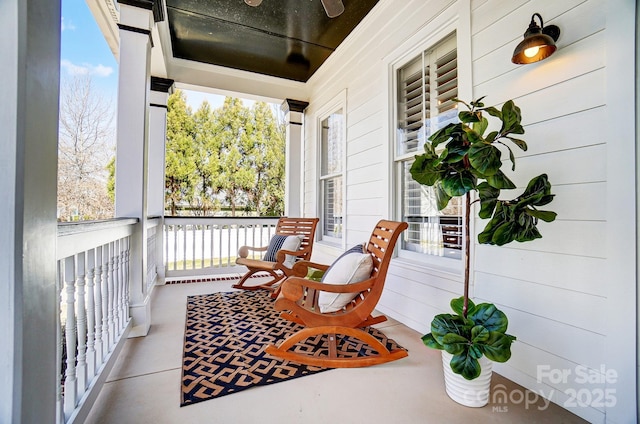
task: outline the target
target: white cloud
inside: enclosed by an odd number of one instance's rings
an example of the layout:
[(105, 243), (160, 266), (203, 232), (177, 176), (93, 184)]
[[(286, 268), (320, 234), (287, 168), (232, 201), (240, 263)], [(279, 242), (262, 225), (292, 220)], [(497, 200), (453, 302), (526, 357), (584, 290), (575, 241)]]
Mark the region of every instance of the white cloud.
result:
[(72, 31), (76, 29), (75, 25), (72, 22), (66, 23), (64, 17), (62, 17), (61, 24), (61, 30), (63, 31), (68, 30), (72, 30)]
[(85, 75), (90, 74), (99, 77), (107, 77), (111, 75), (114, 71), (112, 67), (101, 65), (103, 64), (93, 65), (85, 63), (81, 64), (75, 64), (68, 60), (64, 59), (61, 62), (61, 67), (65, 70), (67, 74), (72, 76), (77, 75)]

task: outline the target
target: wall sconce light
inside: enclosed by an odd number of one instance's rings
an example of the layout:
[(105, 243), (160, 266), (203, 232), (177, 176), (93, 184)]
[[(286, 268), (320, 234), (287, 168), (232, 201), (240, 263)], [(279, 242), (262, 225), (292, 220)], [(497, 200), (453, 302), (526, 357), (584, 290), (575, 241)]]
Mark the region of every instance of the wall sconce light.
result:
[[(560, 33), (559, 27), (552, 25), (544, 26), (542, 18), (540, 14), (534, 13), (528, 28), (524, 34), (524, 40), (519, 43), (515, 49), (511, 61), (516, 64), (528, 64), (543, 60), (555, 52), (557, 48), (555, 44), (559, 37)], [(540, 22), (540, 26), (537, 25), (534, 19), (537, 16)]]
[(259, 6), (261, 4), (262, 0), (245, 0), (245, 3), (250, 6), (255, 7)]

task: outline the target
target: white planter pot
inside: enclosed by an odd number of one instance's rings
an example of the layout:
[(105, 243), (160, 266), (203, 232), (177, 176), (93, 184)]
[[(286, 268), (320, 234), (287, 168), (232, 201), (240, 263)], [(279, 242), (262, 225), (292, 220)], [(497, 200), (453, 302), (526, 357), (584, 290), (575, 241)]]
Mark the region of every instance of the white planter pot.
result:
[(479, 361), (481, 368), (481, 372), (480, 376), (473, 380), (467, 380), (460, 375), (453, 372), (449, 363), (454, 356), (443, 350), (442, 357), (446, 392), (450, 398), (460, 404), (470, 407), (483, 407), (488, 403), (491, 379), (492, 371), (492, 362), (483, 356)]

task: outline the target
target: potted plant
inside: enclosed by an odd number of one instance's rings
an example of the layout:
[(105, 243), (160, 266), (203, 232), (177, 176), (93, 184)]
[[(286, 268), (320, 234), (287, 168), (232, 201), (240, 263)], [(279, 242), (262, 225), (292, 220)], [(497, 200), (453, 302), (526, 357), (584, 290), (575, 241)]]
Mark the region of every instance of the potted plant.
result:
[[(478, 217), (490, 220), (478, 237), (478, 243), (502, 246), (513, 241), (524, 242), (542, 237), (537, 228), (538, 221), (552, 222), (557, 213), (537, 209), (552, 201), (551, 186), (545, 173), (531, 179), (523, 193), (512, 200), (504, 200), (499, 197), (502, 189), (511, 190), (517, 188), (502, 170), (502, 151), (508, 152), (512, 170), (515, 171), (515, 158), (511, 144), (526, 152), (528, 144), (514, 135), (524, 134), (520, 110), (511, 100), (503, 104), (501, 110), (491, 106), (485, 107), (481, 98), (469, 104), (456, 99), (468, 109), (459, 112), (459, 122), (449, 124), (432, 135), (425, 144), (424, 153), (416, 157), (410, 171), (414, 180), (421, 184), (434, 187), (439, 211), (444, 209), (452, 198), (465, 195), (464, 234), (464, 295), (451, 301), (452, 313), (436, 315), (431, 324), (431, 332), (421, 338), (425, 345), (443, 351), (447, 392), (454, 400), (469, 406), (484, 406), (488, 401), (491, 361), (505, 362), (511, 357), (511, 344), (517, 338), (506, 333), (509, 321), (505, 314), (490, 303), (474, 304), (469, 298), (470, 239), (469, 234), (471, 205), (479, 201)], [(474, 379), (482, 380), (482, 387), (477, 394), (471, 394), (469, 386)], [(498, 119), (501, 128), (489, 131), (489, 122), (484, 113)], [(471, 191), (478, 193), (475, 201), (471, 199)]]

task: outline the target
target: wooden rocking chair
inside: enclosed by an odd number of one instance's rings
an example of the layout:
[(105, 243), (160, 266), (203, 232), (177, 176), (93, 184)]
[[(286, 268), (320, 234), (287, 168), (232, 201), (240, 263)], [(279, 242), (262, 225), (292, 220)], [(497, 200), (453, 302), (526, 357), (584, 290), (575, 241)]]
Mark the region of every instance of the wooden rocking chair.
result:
[[(382, 220), (376, 225), (366, 246), (366, 250), (373, 258), (373, 268), (369, 278), (363, 281), (345, 285), (341, 284), (328, 284), (303, 278), (309, 268), (327, 270), (329, 266), (304, 261), (294, 264), (294, 275), (286, 279), (280, 286), (280, 292), (275, 303), (275, 309), (283, 311), (281, 317), (305, 326), (305, 328), (293, 334), (278, 346), (270, 345), (265, 349), (267, 353), (284, 359), (315, 366), (336, 368), (358, 367), (374, 365), (406, 357), (408, 353), (402, 349), (389, 350), (381, 342), (361, 328), (386, 321), (386, 316), (371, 317), (371, 315), (381, 296), (388, 268), (398, 236), (408, 227), (407, 223)], [(352, 337), (368, 345), (377, 353), (369, 356), (351, 357), (338, 356), (336, 334)], [(294, 351), (294, 346), (304, 340), (318, 335), (324, 335), (328, 337), (329, 348), (328, 355), (324, 357), (306, 355)], [(354, 299), (335, 312), (321, 312), (318, 302), (318, 295), (321, 291), (333, 293), (357, 293)]]
[[(267, 289), (273, 289), (273, 285), (292, 274), (292, 269), (285, 264), (286, 255), (295, 256), (297, 260), (309, 260), (311, 257), (313, 246), (315, 231), (319, 218), (295, 218), (281, 217), (276, 226), (275, 234), (282, 236), (300, 236), (301, 240), (300, 245), (297, 251), (283, 250), (278, 250), (275, 262), (248, 258), (250, 249), (252, 251), (267, 252), (268, 246), (260, 247), (242, 246), (239, 250), (236, 264), (246, 266), (249, 270), (243, 276), (240, 281), (231, 287), (248, 290)], [(262, 271), (267, 272), (273, 279), (257, 285), (246, 285), (247, 280), (254, 274)]]

